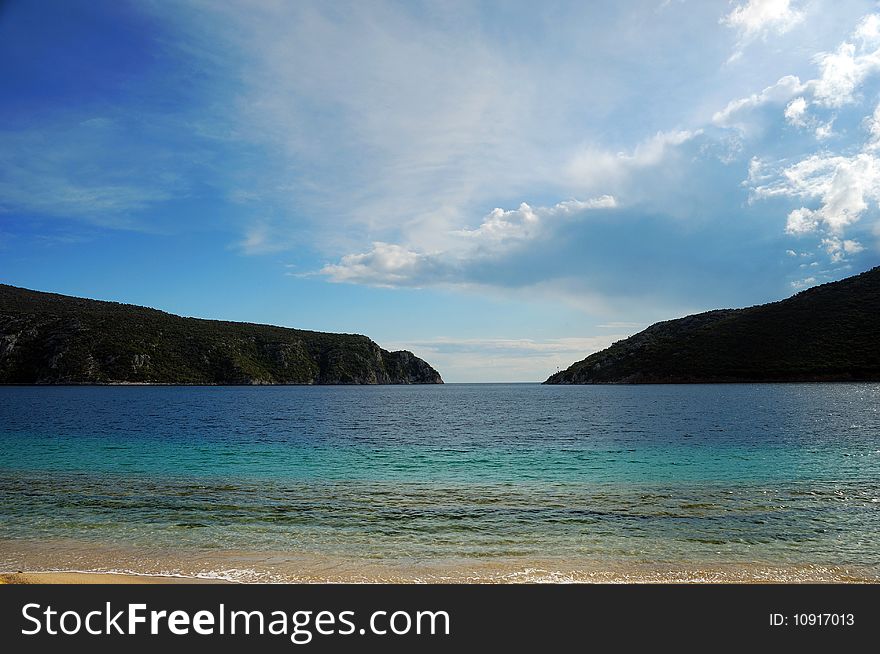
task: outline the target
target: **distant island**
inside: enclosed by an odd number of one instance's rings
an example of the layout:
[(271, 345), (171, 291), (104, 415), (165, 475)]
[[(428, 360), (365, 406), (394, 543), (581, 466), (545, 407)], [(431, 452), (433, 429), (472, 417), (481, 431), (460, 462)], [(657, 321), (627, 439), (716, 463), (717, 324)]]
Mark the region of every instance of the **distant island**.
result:
[(664, 383), (839, 381), (861, 381), (880, 380), (880, 266), (858, 275), (805, 290), (786, 300), (742, 309), (712, 311), (654, 324), (643, 331), (590, 356), (549, 377), (544, 384)]
[(341, 384), (442, 384), (441, 376), (433, 367), (408, 351), (387, 352), (366, 336), (316, 332), (266, 325), (187, 318), (144, 307), (39, 292), (0, 284), (0, 383), (7, 384)]

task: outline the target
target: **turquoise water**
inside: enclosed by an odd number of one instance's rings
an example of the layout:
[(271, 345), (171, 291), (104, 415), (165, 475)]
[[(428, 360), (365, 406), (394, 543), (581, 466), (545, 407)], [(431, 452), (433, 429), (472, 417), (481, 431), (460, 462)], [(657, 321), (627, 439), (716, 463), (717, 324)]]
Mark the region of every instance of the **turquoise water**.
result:
[(880, 384), (608, 386), (452, 385), (439, 386), (298, 387), (4, 387), (0, 395), (0, 568), (122, 569), (148, 573), (206, 574), (223, 570), (248, 571), (242, 578), (339, 580), (366, 579), (481, 579), (533, 571), (575, 579), (610, 571), (624, 579), (703, 574), (750, 576), (880, 579)]

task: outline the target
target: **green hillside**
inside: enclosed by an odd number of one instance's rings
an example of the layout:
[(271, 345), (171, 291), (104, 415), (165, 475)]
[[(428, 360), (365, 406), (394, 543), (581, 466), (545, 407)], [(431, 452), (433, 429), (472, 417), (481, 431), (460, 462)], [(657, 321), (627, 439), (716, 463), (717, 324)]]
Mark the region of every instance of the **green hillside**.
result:
[(0, 384), (149, 383), (182, 384), (384, 384), (443, 383), (438, 373), (428, 364), (408, 351), (388, 352), (365, 336), (314, 332), (265, 325), (186, 318), (143, 307), (38, 292), (0, 284)]
[(643, 331), (587, 358), (551, 376), (545, 384), (783, 381), (817, 381), (880, 380), (880, 266), (859, 275), (806, 290), (783, 301), (741, 309), (712, 311), (654, 324)]

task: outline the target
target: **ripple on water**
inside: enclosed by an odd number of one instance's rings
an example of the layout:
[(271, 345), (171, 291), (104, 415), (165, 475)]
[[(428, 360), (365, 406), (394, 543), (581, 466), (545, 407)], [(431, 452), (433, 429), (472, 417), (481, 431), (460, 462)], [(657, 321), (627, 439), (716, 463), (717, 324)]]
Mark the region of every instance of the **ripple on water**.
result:
[[(45, 544), (75, 539), (71, 560), (84, 560), (80, 548), (120, 547), (118, 568), (157, 573), (176, 550), (214, 557), (225, 552), (248, 553), (201, 569), (189, 558), (176, 569), (182, 574), (237, 570), (329, 580), (326, 561), (336, 560), (349, 576), (419, 579), (553, 580), (675, 580), (676, 573), (698, 579), (770, 578), (776, 574), (820, 581), (847, 576), (876, 579), (880, 553), (866, 546), (880, 534), (880, 473), (876, 465), (880, 386), (816, 384), (570, 388), (515, 385), (425, 387), (217, 389), (205, 388), (0, 388), (0, 443), (7, 454), (0, 468), (0, 543), (37, 543), (58, 557), (66, 550)], [(135, 566), (124, 558), (145, 545), (155, 552), (155, 564)], [(308, 574), (289, 565), (290, 556), (307, 558), (318, 570)], [(359, 570), (356, 561), (372, 561), (370, 570)], [(528, 565), (551, 557), (551, 565)], [(411, 561), (435, 562), (420, 569)], [(256, 557), (265, 567), (245, 565)]]

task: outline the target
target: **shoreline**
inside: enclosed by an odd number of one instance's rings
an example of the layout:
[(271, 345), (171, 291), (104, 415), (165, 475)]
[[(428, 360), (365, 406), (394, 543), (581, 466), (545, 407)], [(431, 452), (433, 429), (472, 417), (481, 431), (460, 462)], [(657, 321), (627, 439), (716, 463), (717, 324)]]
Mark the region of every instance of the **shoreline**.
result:
[(581, 575), (561, 574), (557, 572), (532, 570), (530, 575), (523, 571), (497, 577), (491, 577), (478, 574), (470, 576), (376, 576), (366, 575), (343, 577), (316, 576), (312, 577), (238, 580), (228, 578), (178, 574), (68, 570), (44, 570), (0, 572), (0, 585), (127, 585), (226, 584), (245, 585), (265, 583), (286, 585), (307, 584), (331, 585), (360, 584), (431, 585), (435, 584), (520, 585), (542, 584), (559, 585), (575, 584), (592, 585), (754, 585), (789, 585), (812, 584), (843, 585), (870, 585), (880, 583), (880, 579), (847, 574), (809, 576), (798, 578), (758, 569), (751, 574), (719, 574), (720, 570), (706, 570), (701, 573), (694, 570), (654, 575), (630, 574), (609, 571), (603, 572), (594, 571)]
[(135, 584), (140, 585), (173, 584), (227, 584), (236, 583), (222, 579), (209, 579), (198, 577), (140, 574), (129, 573), (78, 571), (19, 571), (0, 573), (0, 585), (41, 585), (45, 584), (78, 585), (106, 584), (117, 585)]
[(546, 556), (473, 558), (469, 557), (434, 558), (374, 557), (285, 550), (223, 550), (146, 548), (71, 540), (13, 541), (0, 539), (0, 584), (192, 584), (215, 583), (250, 584), (662, 584), (797, 584), (801, 583), (880, 584), (880, 567), (869, 564), (835, 563), (825, 560), (795, 562), (767, 559), (724, 561), (719, 555), (708, 561), (690, 557), (675, 561), (628, 560), (619, 558), (571, 556), (559, 557)]

